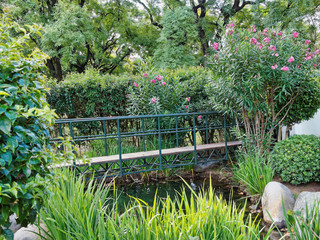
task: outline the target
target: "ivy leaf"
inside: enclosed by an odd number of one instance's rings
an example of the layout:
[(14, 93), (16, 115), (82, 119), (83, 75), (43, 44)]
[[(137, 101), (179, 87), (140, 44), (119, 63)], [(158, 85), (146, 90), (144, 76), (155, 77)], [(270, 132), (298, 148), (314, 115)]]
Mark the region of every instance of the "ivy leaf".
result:
[(11, 123), (10, 119), (5, 116), (0, 116), (0, 131), (1, 131), (6, 134), (9, 134), (11, 129)]
[(14, 137), (10, 137), (9, 139), (8, 137), (7, 146), (13, 151), (11, 152), (15, 152), (15, 150), (18, 146), (18, 140)]

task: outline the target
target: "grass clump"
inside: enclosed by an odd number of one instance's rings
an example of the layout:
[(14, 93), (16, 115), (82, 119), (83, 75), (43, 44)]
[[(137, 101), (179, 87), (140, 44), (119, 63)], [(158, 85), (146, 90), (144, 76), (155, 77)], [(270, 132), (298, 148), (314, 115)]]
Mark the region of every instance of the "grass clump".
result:
[(76, 178), (71, 171), (66, 171), (64, 176), (57, 178), (52, 187), (52, 194), (46, 199), (44, 208), (40, 216), (48, 229), (47, 239), (63, 240), (68, 239), (86, 240), (117, 239), (141, 239), (145, 240), (158, 239), (211, 239), (247, 239), (260, 239), (259, 223), (256, 219), (252, 220), (251, 216), (245, 217), (245, 208), (238, 209), (234, 204), (229, 204), (220, 197), (216, 196), (212, 187), (207, 191), (202, 191), (197, 195), (194, 191), (189, 197), (184, 189), (174, 198), (159, 199), (155, 195), (152, 207), (140, 199), (133, 198), (132, 202), (127, 205), (123, 213), (118, 210), (116, 195), (110, 192), (110, 187), (90, 181), (86, 184), (82, 177)]
[(262, 196), (265, 186), (273, 179), (274, 175), (274, 171), (268, 162), (265, 156), (260, 154), (259, 151), (250, 150), (252, 151), (239, 153), (238, 165), (233, 167), (235, 179), (245, 185), (251, 195), (258, 195)]

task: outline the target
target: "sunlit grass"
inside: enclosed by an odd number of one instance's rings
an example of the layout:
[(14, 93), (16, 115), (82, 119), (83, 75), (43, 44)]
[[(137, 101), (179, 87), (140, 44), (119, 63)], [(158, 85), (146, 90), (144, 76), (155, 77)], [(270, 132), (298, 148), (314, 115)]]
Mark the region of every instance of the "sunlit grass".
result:
[(132, 197), (133, 201), (126, 206), (124, 212), (119, 212), (115, 192), (112, 196), (111, 189), (103, 184), (98, 184), (92, 180), (86, 184), (83, 178), (76, 178), (72, 172), (64, 170), (61, 175), (57, 172), (55, 181), (51, 187), (52, 194), (46, 198), (43, 209), (40, 215), (48, 230), (47, 239), (63, 240), (68, 239), (84, 239), (88, 240), (99, 239), (141, 239), (145, 240), (158, 239), (241, 239), (260, 239), (259, 222), (251, 219), (251, 216), (245, 217), (245, 208), (238, 209), (234, 204), (229, 204), (220, 197), (216, 196), (211, 186), (208, 191), (202, 191), (198, 194), (192, 191), (191, 197), (188, 197), (184, 189), (174, 198), (159, 199), (156, 195), (151, 206), (140, 199)]

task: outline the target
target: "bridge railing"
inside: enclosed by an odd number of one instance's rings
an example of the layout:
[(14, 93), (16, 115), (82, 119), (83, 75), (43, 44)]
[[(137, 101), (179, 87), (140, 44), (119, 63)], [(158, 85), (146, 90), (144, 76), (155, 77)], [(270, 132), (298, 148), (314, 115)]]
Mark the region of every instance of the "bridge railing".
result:
[[(230, 129), (235, 126), (234, 120), (216, 111), (202, 112), (171, 114), (128, 116), (87, 118), (67, 119), (62, 119), (56, 120), (54, 128), (51, 134), (52, 138), (51, 143), (61, 143), (63, 138), (70, 136), (80, 150), (80, 153), (89, 157), (99, 157), (104, 156), (117, 155), (120, 162), (120, 167), (122, 167), (122, 159), (124, 154), (152, 151), (158, 151), (159, 160), (159, 168), (163, 170), (162, 151), (165, 149), (188, 147), (193, 146), (193, 164), (198, 162), (197, 146), (201, 145), (215, 143), (224, 143), (224, 158), (227, 158), (228, 154), (227, 142), (235, 140), (235, 137)], [(65, 148), (61, 145), (61, 151)]]

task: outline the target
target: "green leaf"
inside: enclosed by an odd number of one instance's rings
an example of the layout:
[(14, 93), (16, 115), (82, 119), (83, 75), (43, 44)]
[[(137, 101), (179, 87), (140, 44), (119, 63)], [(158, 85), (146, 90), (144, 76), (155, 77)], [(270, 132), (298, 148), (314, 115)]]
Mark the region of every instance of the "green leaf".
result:
[(14, 137), (10, 137), (11, 138), (8, 138), (7, 145), (14, 153), (15, 151), (15, 150), (18, 146), (18, 140)]
[(0, 91), (0, 96), (4, 96), (2, 95), (6, 96), (10, 96), (11, 95), (6, 92), (2, 91)]
[(5, 116), (0, 116), (0, 131), (1, 131), (6, 134), (8, 135), (10, 133), (11, 127), (11, 123), (10, 119)]
[(3, 236), (4, 236), (6, 240), (13, 240), (14, 239), (14, 235), (12, 231), (9, 229), (3, 229)]

